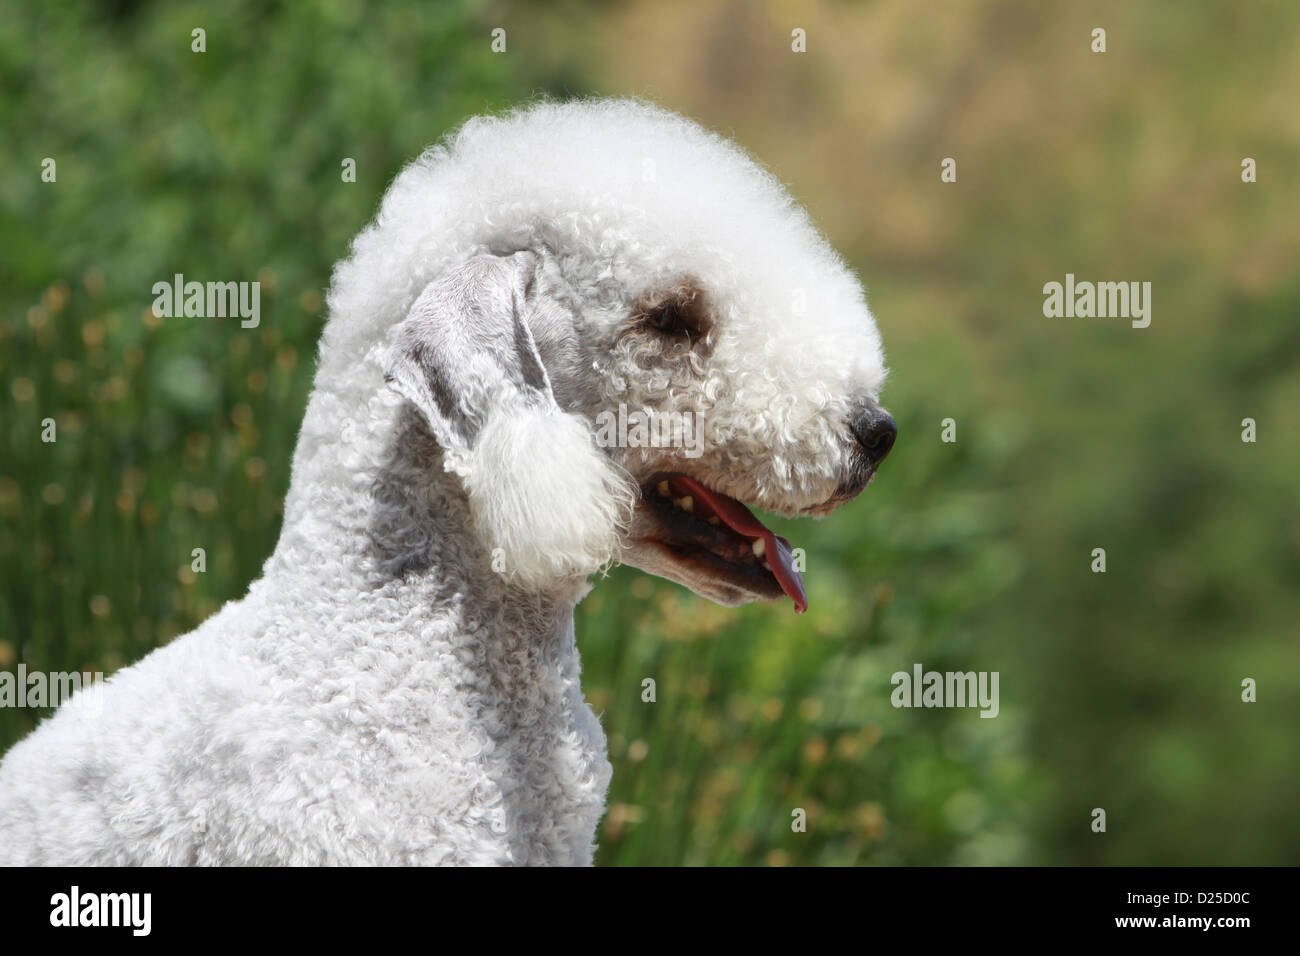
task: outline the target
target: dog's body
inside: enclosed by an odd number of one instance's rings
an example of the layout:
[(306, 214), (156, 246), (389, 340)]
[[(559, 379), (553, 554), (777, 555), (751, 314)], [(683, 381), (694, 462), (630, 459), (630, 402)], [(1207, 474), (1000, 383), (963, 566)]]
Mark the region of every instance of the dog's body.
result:
[(464, 504), (437, 486), (455, 480), (435, 471), (427, 502), (433, 553), (423, 573), (366, 582), (315, 548), (293, 557), (319, 569), (332, 586), (322, 594), (301, 586), (301, 575), (271, 568), (243, 600), (231, 603), (197, 629), (113, 677), (99, 702), (90, 694), (75, 699), (8, 754), (0, 777), (0, 859), (6, 863), (113, 864), (588, 864), (610, 774), (602, 730), (581, 694), (572, 601), (515, 601), (504, 579), (488, 592), (463, 569), (478, 565), (477, 546), (437, 513), (463, 517)]
[[(786, 514), (823, 514), (862, 490), (893, 442), (893, 424), (876, 403), (884, 372), (878, 336), (858, 284), (775, 181), (735, 148), (678, 117), (632, 102), (544, 105), (498, 120), (476, 121), (405, 170), (335, 276), (315, 387), (298, 444), (280, 544), (248, 596), (111, 680), (100, 700), (78, 697), (12, 750), (0, 766), (0, 863), (589, 863), (610, 774), (603, 732), (582, 696), (572, 614), (590, 574), (617, 559), (663, 575), (725, 604), (804, 593), (785, 555), (789, 545), (760, 526), (739, 500)], [(702, 455), (685, 460), (668, 447), (601, 448), (592, 435), (595, 416), (618, 406), (701, 415), (710, 437)]]

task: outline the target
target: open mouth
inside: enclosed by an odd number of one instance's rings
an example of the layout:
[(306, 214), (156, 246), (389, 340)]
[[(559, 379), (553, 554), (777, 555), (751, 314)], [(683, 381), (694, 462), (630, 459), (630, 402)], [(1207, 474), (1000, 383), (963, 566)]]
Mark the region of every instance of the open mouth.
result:
[(793, 551), (788, 540), (767, 529), (745, 505), (684, 475), (659, 475), (642, 487), (642, 500), (654, 512), (659, 524), (658, 544), (676, 560), (721, 583), (769, 598), (790, 597), (798, 614), (807, 610), (807, 598), (801, 575), (794, 567)]

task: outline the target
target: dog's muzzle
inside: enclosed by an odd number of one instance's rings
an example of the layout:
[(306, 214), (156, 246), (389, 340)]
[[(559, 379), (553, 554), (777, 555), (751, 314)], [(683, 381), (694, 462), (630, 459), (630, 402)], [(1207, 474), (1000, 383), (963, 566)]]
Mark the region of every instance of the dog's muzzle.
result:
[(825, 514), (861, 493), (874, 477), (880, 465), (894, 447), (898, 427), (888, 412), (873, 403), (868, 403), (848, 424), (847, 473), (831, 498), (823, 504), (807, 510), (812, 514)]

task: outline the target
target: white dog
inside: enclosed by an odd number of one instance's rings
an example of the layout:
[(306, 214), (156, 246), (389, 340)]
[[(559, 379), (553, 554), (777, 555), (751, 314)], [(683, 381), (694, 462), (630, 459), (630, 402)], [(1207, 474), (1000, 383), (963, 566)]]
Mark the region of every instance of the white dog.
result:
[(769, 532), (741, 502), (783, 515), (822, 515), (861, 491), (894, 441), (894, 424), (877, 403), (885, 373), (879, 337), (859, 283), (776, 180), (733, 145), (680, 117), (634, 101), (540, 104), (501, 118), (474, 119), (404, 170), (334, 276), (315, 385), (296, 450), (280, 543), (246, 597), (111, 679), (94, 708), (83, 693), (11, 750), (0, 769), (0, 861), (12, 864), (588, 864), (610, 774), (603, 733), (581, 693), (572, 615), (591, 574), (622, 560), (728, 605), (788, 595), (800, 611), (807, 600), (787, 542)]

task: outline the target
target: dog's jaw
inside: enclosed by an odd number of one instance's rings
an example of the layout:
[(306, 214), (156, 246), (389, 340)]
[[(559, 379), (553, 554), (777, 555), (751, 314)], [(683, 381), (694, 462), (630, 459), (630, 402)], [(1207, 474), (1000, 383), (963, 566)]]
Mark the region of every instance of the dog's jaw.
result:
[[(773, 601), (788, 595), (799, 614), (808, 607), (801, 571), (803, 563), (788, 541), (766, 528), (742, 502), (687, 476), (657, 474), (641, 486), (641, 497), (636, 506), (621, 562), (675, 582), (720, 605), (732, 607), (760, 600)], [(816, 508), (803, 510), (827, 513), (854, 495), (840, 494)]]

